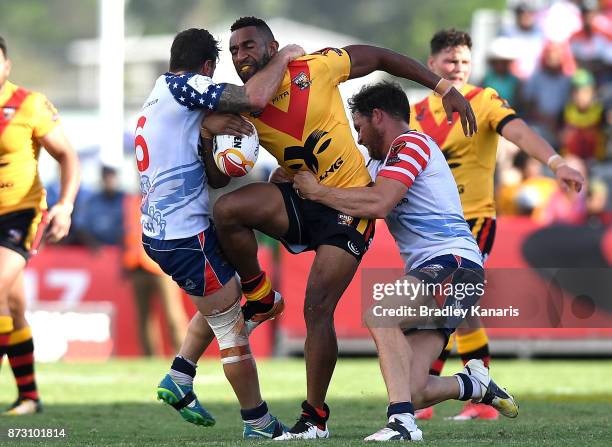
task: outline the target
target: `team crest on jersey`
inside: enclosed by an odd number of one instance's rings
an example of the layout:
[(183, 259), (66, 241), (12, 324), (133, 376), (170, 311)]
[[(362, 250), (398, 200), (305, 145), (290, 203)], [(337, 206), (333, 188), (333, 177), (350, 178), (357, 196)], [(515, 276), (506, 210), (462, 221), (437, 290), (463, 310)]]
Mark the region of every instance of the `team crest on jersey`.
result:
[(426, 266), (419, 269), (418, 268), (419, 272), (423, 273), (427, 275), (433, 279), (436, 279), (440, 271), (443, 270), (443, 266), (439, 264), (431, 264)]
[(7, 107), (2, 109), (3, 111), (3, 116), (5, 120), (11, 120), (14, 116), (16, 112), (16, 109), (12, 107)]
[(312, 80), (307, 76), (305, 72), (301, 71), (299, 74), (292, 79), (292, 83), (294, 83), (300, 90), (304, 90), (308, 88), (309, 88), (312, 83)]
[(386, 162), (386, 165), (394, 165), (400, 163), (399, 153), (406, 145), (407, 144), (403, 141), (399, 141), (391, 146)]
[(344, 225), (349, 226), (353, 223), (354, 219), (353, 217), (345, 214), (339, 213), (338, 216), (338, 224), (340, 225)]

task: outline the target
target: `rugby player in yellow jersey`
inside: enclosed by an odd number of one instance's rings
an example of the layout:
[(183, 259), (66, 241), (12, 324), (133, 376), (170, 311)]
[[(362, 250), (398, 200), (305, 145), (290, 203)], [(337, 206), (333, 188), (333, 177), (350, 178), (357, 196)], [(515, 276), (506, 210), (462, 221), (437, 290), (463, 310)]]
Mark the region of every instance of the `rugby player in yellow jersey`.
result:
[[(481, 88), (467, 83), (471, 69), (471, 37), (465, 32), (450, 29), (437, 32), (430, 41), (431, 51), (427, 65), (434, 73), (450, 81), (470, 102), (475, 112), (479, 131), (471, 138), (466, 138), (455, 117), (450, 125), (446, 119), (442, 102), (438, 96), (431, 95), (411, 107), (411, 127), (431, 136), (442, 150), (448, 162), (457, 184), (465, 217), (485, 259), (491, 250), (495, 235), (494, 173), (499, 135), (514, 143), (522, 150), (551, 168), (563, 189), (571, 188), (579, 191), (584, 181), (580, 173), (568, 166), (549, 144), (531, 129), (493, 88)], [(484, 329), (459, 328), (456, 333), (458, 351), (464, 364), (473, 359), (482, 359), (487, 367), (490, 359), (487, 336)], [(462, 412), (454, 418), (460, 420), (480, 418), (485, 419), (495, 419), (499, 416), (496, 410), (483, 404), (472, 404), (468, 403)], [(430, 373), (439, 376), (452, 346), (452, 339), (437, 360), (432, 365)], [(428, 419), (434, 414), (432, 407), (417, 412), (417, 418)], [(471, 322), (470, 328), (479, 327), (478, 322)]]
[[(221, 197), (215, 205), (214, 216), (219, 238), (226, 257), (235, 267), (240, 276), (247, 301), (244, 312), (251, 327), (278, 314), (283, 308), (282, 297), (271, 288), (271, 283), (257, 262), (257, 244), (252, 230), (256, 229), (280, 240), (293, 254), (312, 249), (317, 253), (309, 275), (304, 307), (307, 336), (305, 346), (307, 385), (307, 398), (302, 405), (302, 415), (294, 427), (278, 439), (310, 439), (328, 437), (327, 424), (329, 409), (324, 400), (337, 358), (337, 345), (333, 322), (335, 307), (352, 278), (373, 237), (374, 221), (350, 216), (320, 204), (302, 199), (289, 182), (281, 183), (254, 183)], [(261, 144), (276, 158), (288, 177), (301, 170), (311, 171), (322, 184), (337, 187), (367, 186), (371, 181), (362, 156), (354, 142), (338, 88), (338, 83), (380, 70), (415, 81), (440, 92), (449, 117), (454, 110), (460, 113), (466, 134), (471, 135), (475, 128), (473, 115), (464, 98), (448, 82), (435, 75), (414, 60), (386, 49), (356, 44), (342, 49), (329, 48), (297, 59), (288, 65), (288, 69), (277, 93), (260, 114), (246, 116), (256, 127)], [(262, 68), (277, 51), (278, 45), (270, 29), (263, 20), (252, 17), (238, 19), (231, 27), (230, 50), (235, 68), (245, 83)], [(208, 116), (203, 123), (205, 128), (215, 120)]]
[(56, 109), (42, 94), (26, 90), (8, 81), (11, 68), (5, 40), (0, 36), (0, 362), (6, 353), (14, 373), (19, 393), (17, 400), (4, 415), (18, 415), (39, 412), (41, 408), (34, 375), (32, 332), (25, 318), (25, 302), (23, 286), (23, 271), (37, 240), (42, 236), (41, 225), (46, 208), (45, 192), (38, 175), (38, 158), (42, 146), (60, 163), (61, 179), (61, 192), (59, 202), (47, 212), (45, 220), (49, 225), (46, 232), (47, 239), (52, 242), (60, 240), (68, 233), (74, 201), (79, 185), (79, 168), (77, 156), (64, 134)]

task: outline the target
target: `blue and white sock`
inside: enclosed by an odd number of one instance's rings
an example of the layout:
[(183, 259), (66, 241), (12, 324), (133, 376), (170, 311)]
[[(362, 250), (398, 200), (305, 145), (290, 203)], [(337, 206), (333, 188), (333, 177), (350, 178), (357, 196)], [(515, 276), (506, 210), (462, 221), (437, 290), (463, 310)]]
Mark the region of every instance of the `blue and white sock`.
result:
[(240, 409), (241, 416), (244, 422), (250, 425), (256, 429), (262, 429), (269, 425), (271, 421), (271, 416), (268, 409), (266, 402), (262, 400), (262, 403), (256, 407), (251, 409)]
[(197, 365), (193, 362), (179, 355), (180, 356), (176, 356), (172, 364), (169, 374), (174, 382), (181, 385), (193, 386), (193, 381), (196, 373), (196, 369)]

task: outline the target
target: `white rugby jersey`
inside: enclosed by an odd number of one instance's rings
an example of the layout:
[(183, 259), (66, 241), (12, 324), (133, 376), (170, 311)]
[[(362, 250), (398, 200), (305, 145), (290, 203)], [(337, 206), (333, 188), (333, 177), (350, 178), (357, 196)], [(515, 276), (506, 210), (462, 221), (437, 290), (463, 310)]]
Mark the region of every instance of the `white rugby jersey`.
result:
[(180, 75), (166, 73), (158, 78), (153, 89), (142, 108), (135, 135), (135, 143), (137, 164), (140, 175), (140, 187), (142, 196), (141, 221), (144, 234), (152, 238), (164, 240), (190, 237), (207, 229), (209, 225), (209, 201), (204, 166), (199, 153), (200, 141), (200, 124), (205, 112), (216, 110), (222, 92), (227, 84), (216, 84), (208, 77), (192, 73)]
[(373, 181), (378, 176), (390, 178), (401, 182), (408, 187), (406, 194), (388, 215), (385, 219), (389, 230), (395, 239), (404, 262), (406, 272), (417, 267), (424, 262), (440, 255), (452, 254), (466, 258), (482, 266), (480, 251), (464, 218), (457, 186), (447, 163), (441, 151), (435, 142), (425, 134), (414, 131), (408, 131), (394, 140), (385, 160), (370, 160), (368, 168)]

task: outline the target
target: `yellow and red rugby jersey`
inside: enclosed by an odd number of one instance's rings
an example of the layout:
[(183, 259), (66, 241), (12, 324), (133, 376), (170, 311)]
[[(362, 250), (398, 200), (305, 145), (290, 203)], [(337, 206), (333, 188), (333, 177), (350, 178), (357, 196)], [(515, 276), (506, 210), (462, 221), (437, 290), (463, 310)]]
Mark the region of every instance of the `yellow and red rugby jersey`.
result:
[(278, 90), (261, 114), (257, 116), (245, 115), (256, 127), (261, 145), (268, 150), (287, 171), (294, 173), (300, 170), (311, 170), (322, 184), (335, 187), (356, 187), (368, 185), (371, 181), (362, 155), (353, 139), (341, 96), (337, 85), (348, 78), (350, 71), (350, 58), (345, 50), (332, 48), (327, 48), (316, 53), (299, 58), (289, 64), (283, 80)]
[(411, 106), (411, 127), (432, 137), (441, 149), (450, 167), (458, 187), (465, 218), (495, 217), (494, 184), (494, 174), (496, 163), (496, 155), (499, 136), (498, 132), (506, 123), (516, 117), (516, 112), (491, 88), (482, 88), (467, 84), (460, 91), (470, 102), (477, 119), (478, 132), (469, 138), (464, 135), (458, 114), (454, 114), (452, 124), (448, 124), (440, 96), (432, 94), (422, 101)]
[(26, 90), (7, 81), (0, 96), (0, 215), (19, 210), (31, 208), (40, 209), (46, 209), (45, 192), (38, 174), (38, 159), (41, 147), (37, 139), (46, 135), (60, 123), (57, 111), (44, 95)]

